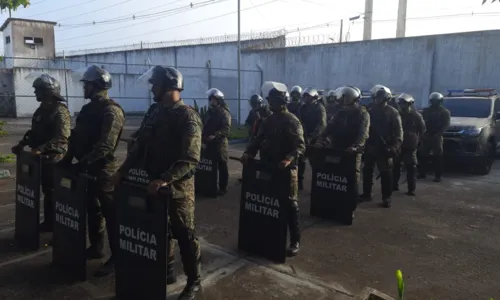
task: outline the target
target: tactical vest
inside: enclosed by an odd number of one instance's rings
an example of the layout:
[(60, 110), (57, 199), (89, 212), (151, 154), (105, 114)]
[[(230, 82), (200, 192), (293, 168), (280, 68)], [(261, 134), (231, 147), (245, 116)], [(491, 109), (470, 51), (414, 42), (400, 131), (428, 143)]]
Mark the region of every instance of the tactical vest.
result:
[(273, 114), (269, 116), (261, 126), (264, 133), (264, 138), (260, 146), (260, 156), (261, 160), (273, 163), (282, 161), (296, 146), (295, 140), (291, 140), (290, 128), (293, 116), (291, 116), (289, 112), (283, 113)]
[(32, 148), (37, 148), (53, 139), (54, 137), (54, 129), (56, 121), (55, 117), (57, 114), (59, 107), (63, 106), (66, 107), (66, 105), (60, 102), (56, 102), (54, 106), (45, 108), (39, 107), (35, 112), (32, 118), (32, 126), (30, 132), (28, 136), (28, 146)]
[[(72, 132), (70, 139), (75, 151), (75, 158), (79, 160), (89, 153), (93, 151), (94, 146), (98, 143), (101, 138), (101, 134), (102, 130), (104, 113), (109, 106), (117, 106), (124, 114), (124, 112), (120, 105), (111, 99), (107, 99), (92, 103), (92, 102), (84, 106), (80, 112), (76, 120), (76, 125)], [(106, 162), (115, 160), (114, 151), (105, 158)], [(118, 137), (114, 150), (116, 150), (122, 131), (121, 131)]]
[(335, 117), (331, 126), (333, 126), (334, 130), (332, 135), (334, 146), (340, 148), (346, 148), (351, 146), (356, 143), (359, 135), (359, 128), (363, 118), (363, 112), (365, 109), (361, 107), (357, 107), (355, 108), (344, 108), (338, 111)]

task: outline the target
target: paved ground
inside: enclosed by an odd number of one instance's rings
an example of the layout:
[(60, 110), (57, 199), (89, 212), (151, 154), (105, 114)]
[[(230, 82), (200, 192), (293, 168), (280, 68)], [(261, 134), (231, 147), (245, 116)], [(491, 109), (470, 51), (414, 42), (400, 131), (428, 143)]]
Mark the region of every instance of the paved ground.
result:
[[(500, 297), (500, 263), (498, 259), (500, 248), (500, 208), (496, 196), (499, 192), (500, 167), (496, 166), (490, 175), (479, 177), (459, 173), (449, 174), (440, 185), (427, 180), (419, 182), (417, 197), (409, 197), (400, 192), (395, 195), (392, 209), (381, 209), (376, 202), (363, 204), (358, 208), (353, 226), (340, 226), (309, 217), (309, 187), (301, 195), (302, 223), (304, 228), (302, 251), (298, 257), (288, 260), (286, 264), (278, 265), (237, 253), (237, 236), (240, 188), (237, 180), (242, 168), (237, 162), (230, 161), (231, 174), (230, 191), (226, 196), (216, 199), (197, 198), (197, 230), (203, 245), (204, 299), (350, 299), (368, 285), (394, 297), (396, 296), (395, 270), (402, 269), (406, 280), (406, 299), (485, 299)], [(0, 299), (107, 299), (113, 297), (113, 278), (91, 279), (83, 283), (71, 282), (50, 267), (51, 247), (46, 247), (35, 253), (21, 253), (12, 245), (14, 214), (14, 180), (1, 180), (0, 185)], [(5, 152), (20, 136), (10, 136), (0, 140), (0, 152)], [(182, 289), (183, 281), (169, 288), (169, 299), (175, 299), (175, 293)], [(18, 124), (6, 127), (9, 132), (21, 133), (26, 125)], [(240, 155), (241, 147), (236, 146), (231, 149), (231, 155)], [(97, 268), (100, 262), (90, 262), (89, 272)], [(50, 240), (50, 236), (42, 235), (42, 245)], [(125, 153), (123, 145), (119, 150), (122, 157)]]

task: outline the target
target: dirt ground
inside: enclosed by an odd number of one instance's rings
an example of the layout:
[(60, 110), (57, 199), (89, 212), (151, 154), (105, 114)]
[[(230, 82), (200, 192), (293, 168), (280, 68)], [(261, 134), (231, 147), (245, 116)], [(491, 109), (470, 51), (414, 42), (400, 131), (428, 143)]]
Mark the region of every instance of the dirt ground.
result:
[[(401, 269), (405, 277), (406, 291), (405, 299), (446, 299), (463, 300), (500, 298), (500, 264), (498, 257), (500, 250), (500, 205), (497, 200), (500, 189), (500, 168), (497, 164), (488, 176), (475, 176), (462, 173), (447, 173), (442, 183), (436, 184), (429, 179), (418, 182), (417, 197), (406, 196), (404, 183), (400, 192), (395, 192), (392, 209), (379, 208), (380, 197), (378, 180), (375, 189), (375, 202), (359, 205), (353, 226), (341, 226), (309, 216), (309, 182), (300, 197), (303, 232), (300, 256), (287, 260), (286, 264), (278, 265), (239, 253), (237, 247), (240, 185), (237, 180), (241, 173), (241, 164), (230, 160), (230, 182), (228, 195), (215, 199), (197, 198), (196, 214), (198, 234), (202, 243), (203, 259), (204, 291), (202, 299), (351, 299), (365, 287), (372, 287), (393, 297), (397, 296), (395, 271)], [(73, 282), (51, 267), (51, 247), (47, 246), (35, 252), (20, 252), (13, 244), (15, 210), (14, 179), (2, 179), (0, 183), (0, 299), (111, 299), (114, 294), (114, 276), (98, 279), (90, 277), (86, 282)], [(0, 140), (0, 153), (6, 153), (26, 129), (29, 121), (10, 122), (6, 129), (11, 135)], [(181, 279), (177, 284), (168, 287), (168, 299), (174, 299), (185, 283)], [(231, 155), (239, 157), (244, 145), (231, 146)], [(127, 136), (135, 127), (139, 120), (131, 119), (127, 125)], [(91, 273), (101, 262), (92, 261), (87, 265)], [(6, 164), (0, 167), (9, 169), (15, 177), (14, 164)], [(43, 246), (52, 238), (44, 233), (41, 238)], [(123, 142), (118, 151), (121, 158), (126, 154)], [(306, 177), (310, 180), (310, 167)], [(177, 270), (182, 273), (180, 263)]]

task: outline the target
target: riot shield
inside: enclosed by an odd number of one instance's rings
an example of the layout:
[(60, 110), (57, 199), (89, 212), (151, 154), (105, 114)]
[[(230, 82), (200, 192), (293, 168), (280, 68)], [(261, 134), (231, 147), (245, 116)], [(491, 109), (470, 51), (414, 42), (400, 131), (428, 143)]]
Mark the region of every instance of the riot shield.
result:
[(29, 152), (22, 152), (17, 156), (16, 193), (15, 231), (15, 241), (18, 246), (25, 249), (34, 250), (39, 249), (40, 243), (40, 231), (39, 227), (40, 217), (40, 195), (41, 173), (41, 162), (40, 157)]
[(309, 147), (308, 152), (311, 158), (312, 172), (310, 211), (311, 216), (315, 216), (340, 222), (348, 225), (352, 225), (352, 214), (356, 207), (358, 192), (358, 188), (356, 178), (356, 156), (361, 154), (350, 154), (341, 149), (321, 148)]
[(286, 259), (287, 225), (289, 207), (290, 184), (291, 177), (290, 170), (280, 170), (274, 165), (270, 165), (257, 160), (250, 160), (243, 168), (243, 178), (241, 194), (239, 225), (238, 245), (239, 249), (249, 253), (258, 255), (275, 262), (280, 263), (284, 263)]
[(87, 224), (87, 189), (89, 182), (95, 179), (85, 174), (79, 173), (74, 169), (58, 167), (55, 173), (55, 178), (54, 217), (52, 261), (54, 265), (66, 272), (70, 276), (74, 276), (76, 280), (86, 280), (86, 246)]
[(203, 144), (202, 147), (201, 158), (199, 163), (196, 168), (195, 181), (195, 190), (197, 194), (203, 195), (209, 197), (216, 198), (218, 190), (218, 161), (219, 159), (217, 151), (210, 146)]
[(161, 191), (162, 195), (157, 197), (148, 195), (146, 185), (134, 183), (125, 180), (120, 183), (115, 192), (115, 199), (117, 206), (117, 233), (118, 241), (116, 265), (115, 264), (116, 278), (115, 291), (117, 299), (123, 300), (150, 299), (166, 299), (167, 229), (168, 202), (171, 195), (167, 192)]

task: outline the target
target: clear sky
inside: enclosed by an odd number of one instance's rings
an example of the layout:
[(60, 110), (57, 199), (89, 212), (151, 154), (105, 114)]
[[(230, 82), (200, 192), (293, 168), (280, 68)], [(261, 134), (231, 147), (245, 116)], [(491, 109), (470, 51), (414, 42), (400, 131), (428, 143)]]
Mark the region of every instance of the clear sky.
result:
[[(20, 8), (12, 13), (12, 17), (54, 21), (60, 23), (56, 30), (56, 51), (108, 47), (143, 42), (154, 42), (197, 38), (237, 33), (237, 0), (45, 0), (32, 0), (32, 5), (27, 8)], [(241, 0), (241, 33), (281, 29), (300, 30), (289, 36), (326, 36), (334, 40), (338, 40), (340, 29), (339, 20), (357, 16), (364, 12), (364, 0)], [(494, 29), (499, 29), (500, 3), (488, 3), (482, 6), (480, 0), (408, 0), (407, 25), (407, 36), (411, 36)], [(398, 0), (374, 0), (373, 29), (373, 39), (395, 37)], [(362, 39), (363, 21), (362, 17), (354, 22), (344, 21), (344, 41), (347, 33), (350, 41)], [(2, 12), (1, 23), (8, 17), (8, 12)]]

